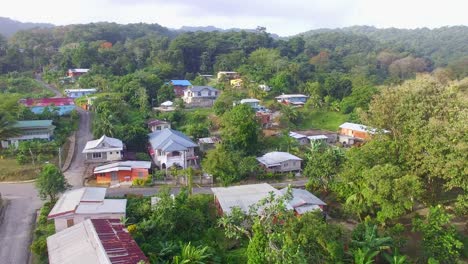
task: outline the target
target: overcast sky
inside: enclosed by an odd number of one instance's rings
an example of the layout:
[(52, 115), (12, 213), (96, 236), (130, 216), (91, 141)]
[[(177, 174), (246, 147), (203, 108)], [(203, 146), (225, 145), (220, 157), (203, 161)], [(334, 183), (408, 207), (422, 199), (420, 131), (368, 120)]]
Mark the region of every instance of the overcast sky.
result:
[(270, 32), (285, 36), (319, 28), (332, 28), (356, 25), (372, 25), (380, 28), (385, 27), (411, 28), (424, 27), (430, 28), (455, 25), (468, 25), (468, 0), (287, 0), (132, 0), (80, 0), (74, 1), (52, 0), (2, 0), (0, 7), (0, 16), (7, 17), (24, 22), (44, 22), (60, 25), (106, 21), (122, 23), (136, 23), (140, 22), (155, 23), (172, 28), (179, 28), (183, 26), (206, 26), (211, 25), (222, 28), (255, 28), (263, 25)]

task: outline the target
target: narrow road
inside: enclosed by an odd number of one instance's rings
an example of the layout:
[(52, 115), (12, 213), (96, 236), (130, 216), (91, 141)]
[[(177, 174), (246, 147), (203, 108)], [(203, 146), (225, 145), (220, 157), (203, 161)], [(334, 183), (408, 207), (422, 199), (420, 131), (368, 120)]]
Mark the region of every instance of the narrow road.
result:
[(41, 75), (40, 74), (36, 74), (35, 77), (36, 81), (37, 81), (42, 84), (45, 88), (49, 90), (55, 94), (53, 97), (55, 98), (59, 98), (63, 97), (62, 93), (53, 86), (48, 84), (44, 82)]
[(24, 264), (28, 263), (30, 249), (29, 248), (31, 241), (31, 230), (35, 217), (36, 211), (42, 206), (42, 201), (38, 198), (36, 189), (35, 189), (33, 184), (0, 184), (0, 192), (4, 198), (8, 199), (8, 205), (2, 222), (0, 226), (0, 263), (5, 264)]

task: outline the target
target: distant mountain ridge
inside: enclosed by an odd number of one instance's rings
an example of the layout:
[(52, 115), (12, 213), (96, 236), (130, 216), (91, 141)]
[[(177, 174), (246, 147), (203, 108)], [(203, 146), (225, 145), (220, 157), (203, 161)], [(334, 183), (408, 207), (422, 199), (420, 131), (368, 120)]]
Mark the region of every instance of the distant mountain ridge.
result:
[[(199, 31), (206, 32), (212, 32), (216, 31), (223, 32), (238, 32), (242, 31), (251, 32), (257, 32), (257, 29), (251, 29), (233, 28), (225, 29), (219, 28), (211, 25), (209, 26), (182, 26), (181, 28), (177, 29), (173, 29), (174, 31), (181, 32), (195, 32)], [(268, 32), (273, 38), (279, 38), (280, 36), (274, 33)]]
[(35, 28), (50, 28), (55, 27), (55, 25), (48, 23), (42, 23), (22, 22), (18, 21), (8, 18), (4, 17), (0, 17), (0, 34), (8, 38), (15, 34), (15, 33), (19, 31), (24, 30)]

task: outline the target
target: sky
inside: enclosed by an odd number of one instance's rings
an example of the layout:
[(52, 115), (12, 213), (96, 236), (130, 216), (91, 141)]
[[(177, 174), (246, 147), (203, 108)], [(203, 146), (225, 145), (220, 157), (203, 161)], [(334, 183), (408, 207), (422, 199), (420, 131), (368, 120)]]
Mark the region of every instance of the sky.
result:
[(268, 32), (275, 33), (284, 36), (294, 35), (308, 30), (322, 28), (333, 28), (357, 25), (367, 25), (382, 28), (394, 27), (401, 28), (435, 27), (461, 25), (468, 25), (468, 17), (466, 13), (468, 6), (468, 0), (286, 0), (130, 0), (77, 0), (73, 1), (53, 0), (2, 0), (0, 7), (0, 16), (7, 17), (24, 22), (40, 22), (61, 25), (108, 21), (120, 23), (156, 23), (171, 28), (179, 28), (183, 26), (215, 26), (221, 28), (247, 28), (251, 29), (260, 26), (266, 27)]

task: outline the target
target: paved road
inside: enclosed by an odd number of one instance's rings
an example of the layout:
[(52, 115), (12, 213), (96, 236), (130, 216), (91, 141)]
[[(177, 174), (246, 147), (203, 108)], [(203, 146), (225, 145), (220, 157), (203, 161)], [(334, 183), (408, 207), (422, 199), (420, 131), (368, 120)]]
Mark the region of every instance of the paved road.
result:
[(54, 98), (59, 98), (63, 97), (63, 96), (60, 91), (53, 86), (46, 83), (42, 80), (42, 76), (40, 74), (36, 74), (35, 77), (37, 81), (41, 83), (44, 87), (54, 93)]
[(37, 192), (35, 189), (33, 184), (0, 184), (0, 192), (3, 198), (8, 199), (8, 204), (2, 224), (0, 226), (0, 263), (5, 264), (24, 264), (28, 263), (29, 255), (29, 246), (31, 242), (31, 227), (35, 218), (35, 214), (42, 204), (41, 200), (37, 196)]

